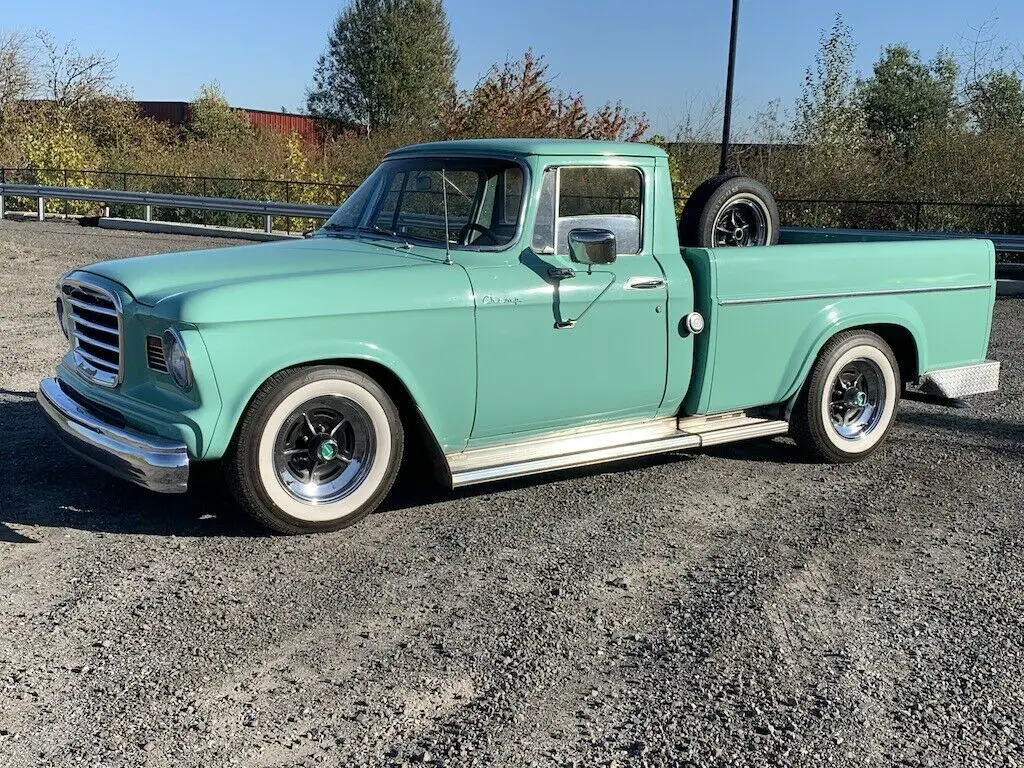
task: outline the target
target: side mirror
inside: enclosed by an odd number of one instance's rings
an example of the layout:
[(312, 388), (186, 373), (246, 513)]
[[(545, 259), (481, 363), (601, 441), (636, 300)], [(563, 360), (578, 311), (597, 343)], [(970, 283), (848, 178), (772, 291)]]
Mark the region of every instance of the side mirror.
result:
[(616, 259), (617, 251), (616, 237), (612, 231), (602, 229), (578, 228), (570, 231), (568, 237), (568, 242), (570, 259), (574, 262), (587, 265), (597, 265), (613, 263)]

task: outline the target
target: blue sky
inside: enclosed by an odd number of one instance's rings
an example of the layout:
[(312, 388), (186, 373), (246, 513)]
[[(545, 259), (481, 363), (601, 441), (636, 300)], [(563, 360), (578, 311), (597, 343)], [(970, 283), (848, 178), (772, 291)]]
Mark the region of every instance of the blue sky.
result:
[[(699, 116), (719, 101), (723, 90), (730, 0), (460, 0), (444, 0), (461, 58), (457, 74), (460, 85), (468, 88), (495, 62), (519, 57), (529, 46), (546, 57), (561, 89), (580, 91), (590, 105), (620, 100), (634, 112), (646, 112), (657, 130), (667, 133), (689, 112)], [(299, 110), (316, 61), (343, 0), (302, 0), (288, 4), (279, 0), (111, 0), (90, 4), (75, 0), (47, 0), (45, 15), (33, 4), (6, 0), (0, 19), (0, 32), (44, 27), (59, 40), (75, 39), (82, 50), (98, 50), (117, 58), (118, 79), (141, 100), (189, 100), (204, 82), (218, 80), (232, 104), (251, 108)], [(765, 103), (777, 97), (788, 108), (798, 95), (805, 68), (812, 62), (821, 30), (830, 26), (835, 12), (843, 12), (858, 42), (858, 68), (866, 72), (886, 42), (905, 42), (930, 57), (942, 46), (956, 51), (973, 37), (972, 29), (995, 17), (1012, 48), (1024, 45), (1024, 1), (1008, 0), (743, 0), (736, 82), (736, 108), (740, 130)]]

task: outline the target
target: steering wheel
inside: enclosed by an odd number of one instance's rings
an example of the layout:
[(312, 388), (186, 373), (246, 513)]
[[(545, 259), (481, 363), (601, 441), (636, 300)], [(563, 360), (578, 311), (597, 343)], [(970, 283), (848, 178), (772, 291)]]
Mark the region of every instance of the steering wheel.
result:
[[(457, 243), (464, 245), (470, 245), (469, 236), (471, 232), (476, 231), (480, 233), (482, 237), (489, 238), (491, 246), (497, 244), (497, 239), (491, 231), (487, 227), (475, 222), (469, 222), (460, 229), (458, 234)], [(475, 244), (479, 244), (479, 240)]]

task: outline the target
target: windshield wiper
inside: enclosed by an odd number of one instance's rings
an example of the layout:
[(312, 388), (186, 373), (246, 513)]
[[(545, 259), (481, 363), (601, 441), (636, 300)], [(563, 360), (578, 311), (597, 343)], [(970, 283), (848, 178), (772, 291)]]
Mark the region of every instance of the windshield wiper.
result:
[(371, 225), (373, 226), (357, 227), (358, 230), (387, 236), (396, 238), (400, 237), (398, 233), (392, 230), (387, 229), (378, 225)]
[(411, 245), (408, 240), (397, 232), (385, 228), (378, 225), (371, 225), (373, 226), (361, 227), (355, 227), (356, 230), (384, 236), (401, 241), (406, 248), (411, 248)]
[(376, 225), (370, 226), (362, 226), (346, 225), (327, 223), (319, 230), (326, 233), (337, 233), (353, 237), (358, 237), (362, 234), (368, 234), (385, 237), (399, 241), (404, 248), (411, 249), (411, 245), (406, 238), (394, 231)]

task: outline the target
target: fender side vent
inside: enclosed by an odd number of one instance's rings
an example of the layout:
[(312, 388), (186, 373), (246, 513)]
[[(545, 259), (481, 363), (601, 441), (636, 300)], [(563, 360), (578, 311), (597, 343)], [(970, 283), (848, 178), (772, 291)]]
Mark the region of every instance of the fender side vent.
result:
[(146, 341), (147, 361), (148, 367), (152, 370), (162, 373), (168, 373), (168, 370), (164, 354), (161, 338), (157, 336), (147, 336)]

